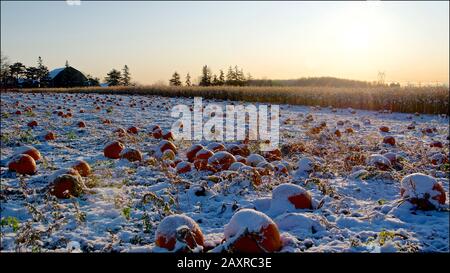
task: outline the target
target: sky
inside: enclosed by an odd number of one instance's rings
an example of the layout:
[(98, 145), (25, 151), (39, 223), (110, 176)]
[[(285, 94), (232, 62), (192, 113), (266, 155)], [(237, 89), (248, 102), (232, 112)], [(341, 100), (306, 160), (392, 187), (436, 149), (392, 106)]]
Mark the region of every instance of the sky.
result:
[(207, 64), (215, 74), (222, 68), (225, 72), (230, 65), (237, 65), (256, 78), (289, 79), (304, 77), (327, 76), (371, 81), (377, 80), (378, 72), (384, 71), (387, 82), (414, 83), (449, 83), (449, 2), (383, 2), (379, 1), (339, 2), (206, 2), (81, 1), (78, 6), (62, 1), (1, 1), (1, 51), (12, 62), (19, 61), (28, 66), (35, 65), (39, 55), (50, 69), (64, 66), (66, 60), (74, 67), (86, 73), (103, 79), (112, 68), (121, 69), (125, 64), (129, 66), (133, 80), (140, 84), (167, 83), (174, 71), (180, 72), (183, 79), (187, 72), (195, 79), (200, 75), (202, 66)]

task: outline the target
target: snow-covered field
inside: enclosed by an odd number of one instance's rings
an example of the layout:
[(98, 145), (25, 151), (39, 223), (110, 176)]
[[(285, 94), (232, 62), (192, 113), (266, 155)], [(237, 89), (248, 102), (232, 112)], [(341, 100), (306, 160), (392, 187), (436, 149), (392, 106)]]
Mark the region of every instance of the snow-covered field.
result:
[[(259, 165), (258, 169), (244, 168), (214, 173), (194, 170), (180, 175), (171, 165), (170, 155), (161, 160), (153, 152), (160, 142), (151, 135), (150, 126), (155, 124), (168, 131), (175, 119), (170, 117), (171, 106), (182, 103), (192, 105), (194, 99), (94, 94), (37, 94), (1, 93), (1, 251), (164, 252), (168, 250), (155, 245), (155, 233), (161, 220), (172, 214), (183, 214), (195, 220), (204, 236), (205, 248), (220, 252), (222, 240), (237, 228), (239, 218), (224, 231), (232, 216), (242, 208), (254, 209), (270, 217), (279, 229), (282, 243), (281, 252), (449, 252), (449, 175), (448, 152), (449, 118), (441, 116), (383, 113), (346, 109), (338, 109), (280, 105), (280, 131), (282, 159), (272, 163)], [(422, 173), (433, 177), (445, 190), (445, 205), (432, 200), (435, 210), (419, 210), (401, 195), (401, 180), (412, 173)], [(82, 179), (87, 189), (78, 197), (59, 199), (48, 193), (51, 175), (60, 169), (69, 167), (77, 160), (84, 160), (92, 167), (92, 174)], [(21, 175), (8, 170), (8, 162), (26, 144), (39, 150), (42, 159), (36, 161), (38, 171), (33, 175)], [(120, 140), (126, 147), (141, 150), (143, 158), (140, 162), (130, 162), (126, 159), (107, 159), (103, 153), (104, 145), (114, 140)], [(299, 188), (280, 189), (272, 196), (272, 190), (282, 183), (296, 184), (312, 196), (312, 207), (298, 210), (284, 196)], [(174, 140), (178, 152), (176, 156), (185, 162), (186, 151), (194, 143)], [(119, 127), (126, 129), (132, 126), (138, 127), (138, 133), (119, 134), (114, 131)], [(389, 135), (395, 138), (395, 145), (385, 144), (382, 140)], [(256, 142), (247, 145), (251, 153), (259, 153)], [(56, 139), (47, 141), (44, 137), (50, 130), (56, 134)], [(420, 190), (433, 195), (425, 182)], [(72, 113), (71, 117), (58, 115), (57, 111)], [(256, 220), (249, 216), (250, 226), (259, 224)], [(31, 128), (26, 124), (37, 120), (37, 126)], [(380, 126), (387, 126), (390, 132), (381, 132)], [(87, 127), (79, 128), (78, 121), (84, 121)], [(282, 166), (286, 167), (288, 174), (281, 172)]]

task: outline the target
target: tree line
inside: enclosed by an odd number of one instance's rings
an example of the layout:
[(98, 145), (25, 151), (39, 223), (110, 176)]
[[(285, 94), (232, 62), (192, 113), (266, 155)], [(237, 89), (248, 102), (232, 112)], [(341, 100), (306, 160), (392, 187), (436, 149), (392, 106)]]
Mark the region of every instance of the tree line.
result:
[[(39, 55), (36, 66), (26, 66), (20, 62), (10, 63), (8, 59), (5, 55), (1, 54), (0, 57), (0, 87), (7, 88), (16, 88), (20, 87), (27, 88), (53, 87), (52, 79), (48, 67), (44, 65), (43, 60)], [(110, 86), (119, 86), (117, 85), (127, 86), (134, 85), (131, 81), (131, 74), (128, 66), (126, 64), (122, 70), (112, 69), (106, 76), (104, 80)], [(100, 79), (87, 74), (86, 76), (83, 76), (82, 86), (100, 86)], [(68, 61), (66, 61), (65, 68), (70, 68)]]
[[(217, 75), (213, 73), (207, 65), (203, 65), (202, 72), (198, 82), (198, 86), (221, 86), (225, 85), (232, 86), (244, 86), (248, 85), (252, 78), (249, 73), (245, 76), (243, 69), (238, 67), (237, 65), (233, 67), (231, 65), (228, 69), (226, 76), (222, 68)], [(180, 74), (178, 72), (174, 72), (171, 79), (169, 81), (169, 85), (174, 86), (183, 86)], [(191, 77), (189, 73), (185, 77), (184, 86), (190, 86), (194, 85), (191, 80)]]

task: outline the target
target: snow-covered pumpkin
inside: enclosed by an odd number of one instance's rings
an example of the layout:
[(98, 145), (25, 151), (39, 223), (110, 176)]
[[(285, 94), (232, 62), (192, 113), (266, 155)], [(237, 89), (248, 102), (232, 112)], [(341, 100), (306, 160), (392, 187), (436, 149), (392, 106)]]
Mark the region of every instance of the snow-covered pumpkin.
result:
[(278, 186), (272, 191), (272, 196), (270, 210), (272, 213), (277, 214), (292, 211), (298, 209), (313, 209), (313, 206), (311, 194), (306, 190), (300, 186), (293, 184), (289, 183), (285, 183)]
[(82, 177), (86, 177), (90, 175), (91, 173), (91, 168), (89, 164), (86, 161), (82, 160), (77, 160), (71, 167), (79, 173)]
[(19, 148), (14, 152), (14, 155), (22, 154), (26, 154), (30, 156), (36, 161), (41, 159), (41, 155), (39, 151), (35, 148), (31, 146), (23, 146)]
[(174, 153), (175, 155), (177, 152), (177, 148), (171, 141), (167, 140), (161, 140), (158, 145), (157, 147), (157, 151), (161, 152), (159, 153), (164, 153), (164, 151), (168, 150), (172, 150)]
[(126, 136), (124, 135), (128, 135), (127, 134), (126, 130), (120, 127), (118, 128), (113, 132), (115, 133), (121, 137)]
[(273, 220), (263, 213), (252, 209), (242, 209), (235, 213), (232, 217), (229, 222), (224, 228), (225, 244), (228, 246), (228, 250), (235, 253), (254, 253), (277, 252), (282, 248), (282, 244), (279, 231), (277, 226), (273, 221)]
[(441, 184), (437, 182), (435, 178), (421, 173), (414, 173), (404, 177), (401, 181), (401, 188), (400, 192), (402, 197), (408, 201), (413, 204), (418, 208), (423, 210), (427, 210), (434, 209), (440, 205), (445, 204), (446, 199), (446, 195), (444, 190)]
[(371, 154), (367, 160), (367, 164), (370, 166), (373, 166), (381, 170), (385, 171), (391, 168), (391, 161), (387, 158), (385, 156), (378, 154)]
[(214, 152), (215, 153), (220, 151), (224, 151), (226, 150), (225, 146), (221, 143), (216, 142), (212, 142), (210, 143), (205, 147), (208, 149)]
[(120, 158), (125, 159), (126, 159), (131, 162), (140, 161), (142, 161), (143, 157), (141, 152), (139, 150), (131, 148), (124, 148), (120, 153)]
[(195, 161), (197, 152), (203, 149), (204, 148), (203, 145), (199, 144), (193, 144), (186, 152), (186, 156), (189, 162), (193, 162)]
[(35, 161), (32, 156), (31, 156), (27, 154), (17, 154), (11, 158), (8, 163), (8, 169), (11, 171), (21, 174), (26, 174), (30, 175), (35, 174), (37, 169)]
[(173, 141), (175, 139), (174, 134), (170, 131), (166, 131), (168, 132), (164, 132), (162, 136), (163, 139)]
[(264, 162), (267, 160), (262, 156), (258, 154), (250, 154), (246, 159), (246, 164), (253, 167), (256, 167), (259, 163)]
[(231, 154), (225, 151), (216, 152), (213, 156), (208, 159), (208, 164), (210, 165), (218, 171), (228, 170), (229, 167), (236, 161), (235, 157)]
[(191, 171), (192, 169), (192, 163), (184, 161), (180, 162), (176, 165), (176, 172), (179, 174), (187, 173)]
[(181, 215), (171, 215), (164, 218), (160, 223), (156, 231), (155, 237), (155, 244), (159, 247), (164, 248), (170, 251), (175, 250), (175, 246), (179, 243), (183, 243), (191, 249), (193, 249), (198, 246), (204, 246), (204, 237), (202, 232), (200, 228), (196, 222), (191, 218), (185, 215), (179, 214)]
[(84, 186), (82, 179), (80, 175), (77, 171), (72, 168), (67, 169), (62, 169), (56, 172), (50, 176), (49, 181), (49, 193), (59, 198), (66, 199), (72, 196), (77, 197), (83, 192)]
[(119, 141), (112, 141), (105, 145), (104, 150), (104, 156), (108, 158), (115, 159), (116, 159), (120, 158), (120, 154), (125, 147), (124, 144)]
[(443, 146), (442, 142), (438, 141), (434, 141), (430, 143), (430, 147), (441, 148), (443, 148)]

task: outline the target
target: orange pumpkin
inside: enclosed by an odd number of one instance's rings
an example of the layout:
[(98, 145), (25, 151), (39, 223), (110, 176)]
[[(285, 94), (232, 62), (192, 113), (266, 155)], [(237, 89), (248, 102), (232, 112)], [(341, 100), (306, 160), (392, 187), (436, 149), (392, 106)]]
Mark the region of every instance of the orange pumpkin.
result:
[(87, 126), (86, 125), (84, 121), (79, 121), (77, 125), (79, 128), (83, 128)]
[(143, 159), (142, 154), (139, 150), (135, 149), (127, 148), (120, 153), (120, 157), (123, 159), (126, 159), (131, 162), (140, 161)]
[(72, 197), (70, 196), (78, 197), (83, 191), (83, 183), (79, 174), (71, 174), (67, 173), (58, 176), (51, 182), (50, 189), (50, 193), (58, 198), (65, 199)]
[(235, 157), (231, 154), (225, 151), (216, 152), (213, 156), (208, 159), (208, 164), (210, 165), (218, 171), (228, 170), (228, 169), (232, 163), (236, 162), (236, 161)]
[(443, 146), (442, 142), (438, 141), (432, 141), (434, 142), (430, 143), (430, 147), (443, 148)]
[(392, 146), (395, 146), (396, 142), (394, 137), (392, 136), (386, 136), (385, 138), (384, 136), (383, 142), (384, 144), (388, 144)]
[(53, 132), (49, 132), (44, 136), (45, 140), (49, 141), (51, 140), (55, 140), (56, 138), (56, 134)]
[(444, 189), (441, 184), (436, 181), (433, 177), (420, 173), (414, 173), (404, 177), (401, 181), (401, 187), (400, 192), (401, 196), (414, 205), (419, 209), (424, 210), (429, 210), (436, 209), (436, 205), (438, 204), (442, 205), (445, 204), (446, 198), (446, 194)]
[[(204, 237), (202, 232), (200, 228), (196, 222), (188, 216), (182, 215), (171, 215), (164, 218), (160, 223), (156, 231), (155, 238), (156, 236), (155, 243), (158, 247), (164, 248), (170, 251), (174, 250), (177, 240), (182, 240), (182, 243), (185, 243), (188, 247), (192, 249), (198, 246), (204, 246)], [(188, 231), (184, 234), (184, 238), (180, 238), (181, 236), (177, 236), (180, 227), (186, 227)]]
[(285, 183), (278, 186), (272, 191), (272, 197), (271, 206), (272, 210), (276, 211), (278, 209), (284, 209), (286, 203), (290, 203), (296, 209), (312, 209), (313, 207), (312, 202), (312, 198), (309, 192), (297, 185), (289, 183)]
[(162, 137), (164, 138), (162, 139), (169, 140), (173, 140), (175, 139), (174, 134), (170, 131), (168, 132), (166, 132), (165, 135), (164, 133)]
[(72, 166), (72, 168), (78, 172), (82, 177), (86, 177), (90, 175), (91, 171), (91, 167), (90, 166), (86, 161), (82, 160), (77, 160)]
[(181, 174), (189, 172), (192, 170), (192, 164), (190, 162), (186, 162), (182, 161), (183, 162), (179, 162), (176, 166), (176, 170), (178, 174)]
[(220, 143), (214, 142), (212, 142), (208, 144), (206, 148), (214, 152), (215, 153), (221, 151), (225, 151), (226, 149), (224, 145)]
[(236, 253), (257, 253), (274, 252), (278, 251), (282, 248), (282, 244), (279, 231), (277, 226), (266, 214), (250, 209), (242, 209), (233, 215), (229, 223), (225, 227), (224, 231), (225, 237), (225, 241), (229, 243), (229, 250)]
[(138, 128), (134, 126), (130, 127), (127, 129), (127, 131), (128, 133), (133, 134), (138, 134)]
[(16, 156), (18, 154), (26, 154), (30, 156), (36, 161), (40, 159), (41, 157), (41, 155), (39, 151), (35, 148), (31, 146), (24, 146), (20, 148), (15, 152)]
[(34, 120), (30, 122), (26, 125), (29, 127), (33, 128), (37, 126), (38, 125), (37, 121)]
[(30, 175), (35, 174), (37, 169), (35, 161), (30, 155), (26, 154), (18, 154), (14, 156), (13, 156), (9, 162), (8, 165), (8, 169), (11, 171), (16, 172), (20, 174), (26, 174)]
[(162, 153), (167, 150), (169, 149), (173, 151), (176, 155), (177, 149), (177, 148), (171, 141), (165, 140), (163, 140), (158, 144), (159, 150)]
[(204, 148), (201, 144), (194, 144), (187, 150), (186, 155), (187, 158), (189, 162), (194, 162), (196, 157), (197, 152)]
[(115, 159), (116, 159), (120, 158), (120, 154), (125, 147), (120, 141), (115, 141), (108, 143), (104, 148), (104, 156), (108, 158)]
[(263, 157), (269, 161), (274, 161), (281, 160), (282, 156), (282, 155), (281, 151), (277, 148), (270, 151), (267, 151), (263, 153)]
[(390, 131), (389, 127), (385, 126), (381, 126), (380, 128), (379, 126), (379, 130), (382, 132), (385, 132), (386, 133)]

